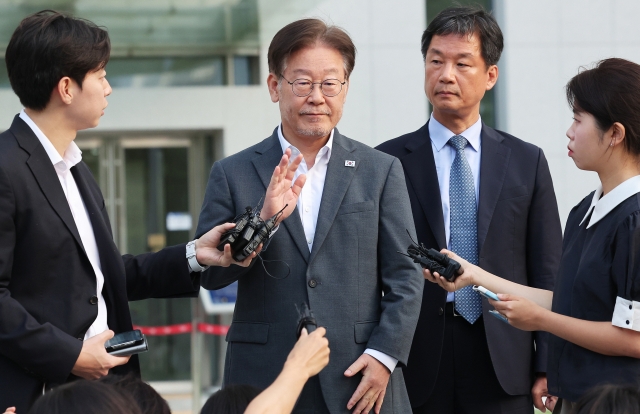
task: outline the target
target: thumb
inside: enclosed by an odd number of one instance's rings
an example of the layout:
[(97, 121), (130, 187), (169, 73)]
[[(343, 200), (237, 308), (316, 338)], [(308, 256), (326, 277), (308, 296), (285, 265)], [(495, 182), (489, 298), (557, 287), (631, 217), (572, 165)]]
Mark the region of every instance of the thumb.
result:
[(308, 336), (309, 335), (306, 328), (302, 328), (300, 336), (300, 339), (302, 339)]
[(344, 375), (348, 377), (350, 377), (354, 375), (363, 369), (366, 365), (362, 359), (362, 357), (360, 357), (345, 371)]
[(103, 342), (105, 342), (110, 339), (114, 337), (114, 331), (110, 330), (105, 330), (105, 331), (95, 336)]
[(498, 298), (502, 301), (510, 301), (515, 300), (515, 297), (509, 294), (497, 294)]

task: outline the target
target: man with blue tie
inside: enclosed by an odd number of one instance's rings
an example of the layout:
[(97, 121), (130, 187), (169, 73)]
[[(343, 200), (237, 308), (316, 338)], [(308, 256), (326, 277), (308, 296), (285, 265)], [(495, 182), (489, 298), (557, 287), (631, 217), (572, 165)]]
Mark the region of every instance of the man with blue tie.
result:
[[(425, 91), (433, 109), (429, 122), (418, 130), (381, 144), (378, 149), (398, 157), (403, 165), (419, 242), (436, 249), (447, 248), (485, 269), (515, 282), (545, 289), (552, 289), (560, 257), (562, 238), (558, 210), (548, 165), (541, 149), (484, 124), (480, 116), (480, 102), (486, 92), (494, 86), (498, 78), (498, 62), (503, 46), (502, 33), (494, 18), (480, 8), (457, 7), (443, 10), (429, 25), (422, 37), (422, 53), (425, 60)], [(541, 334), (519, 331), (488, 315), (490, 305), (469, 287), (448, 294), (437, 285), (426, 283), (424, 289), (422, 308), (407, 366), (404, 372), (413, 413), (533, 413), (533, 404), (542, 408), (541, 397), (546, 394), (546, 344)]]

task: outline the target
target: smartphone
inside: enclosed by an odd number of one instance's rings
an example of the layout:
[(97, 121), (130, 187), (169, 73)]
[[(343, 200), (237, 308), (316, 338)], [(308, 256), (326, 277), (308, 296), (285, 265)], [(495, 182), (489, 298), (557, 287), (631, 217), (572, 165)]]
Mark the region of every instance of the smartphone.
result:
[(146, 337), (142, 334), (140, 330), (134, 330), (117, 334), (105, 343), (105, 349), (110, 355), (117, 356), (127, 356), (147, 351), (148, 347)]
[(482, 286), (474, 285), (472, 289), (477, 292), (484, 297), (495, 301), (500, 301), (500, 300), (497, 295), (493, 292), (487, 289)]
[(498, 310), (493, 309), (493, 310), (488, 311), (489, 313), (498, 319), (508, 324), (509, 324), (509, 322), (507, 318), (502, 314), (497, 311)]

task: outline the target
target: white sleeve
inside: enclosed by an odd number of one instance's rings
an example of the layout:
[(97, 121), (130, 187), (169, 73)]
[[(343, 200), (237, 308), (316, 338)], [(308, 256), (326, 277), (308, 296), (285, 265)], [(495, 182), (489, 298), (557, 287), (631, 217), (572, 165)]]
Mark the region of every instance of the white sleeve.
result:
[[(368, 348), (363, 352), (373, 357), (388, 368), (392, 374), (398, 362), (398, 360), (382, 352), (372, 349)], [(640, 326), (640, 321), (639, 324)]]
[(634, 330), (640, 332), (640, 302), (637, 302), (617, 297), (612, 320), (612, 325), (622, 328)]

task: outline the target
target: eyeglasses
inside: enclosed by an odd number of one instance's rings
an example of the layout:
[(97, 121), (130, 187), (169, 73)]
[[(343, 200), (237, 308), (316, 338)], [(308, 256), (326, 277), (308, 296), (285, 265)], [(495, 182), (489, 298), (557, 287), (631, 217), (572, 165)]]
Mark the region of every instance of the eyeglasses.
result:
[(292, 86), (292, 90), (295, 95), (299, 97), (305, 97), (311, 94), (313, 90), (313, 85), (318, 84), (320, 85), (320, 89), (323, 94), (328, 97), (332, 97), (337, 95), (341, 92), (342, 88), (347, 81), (341, 82), (337, 79), (326, 79), (321, 82), (313, 82), (307, 79), (297, 79), (292, 82), (288, 81), (284, 76), (280, 75), (284, 80)]

